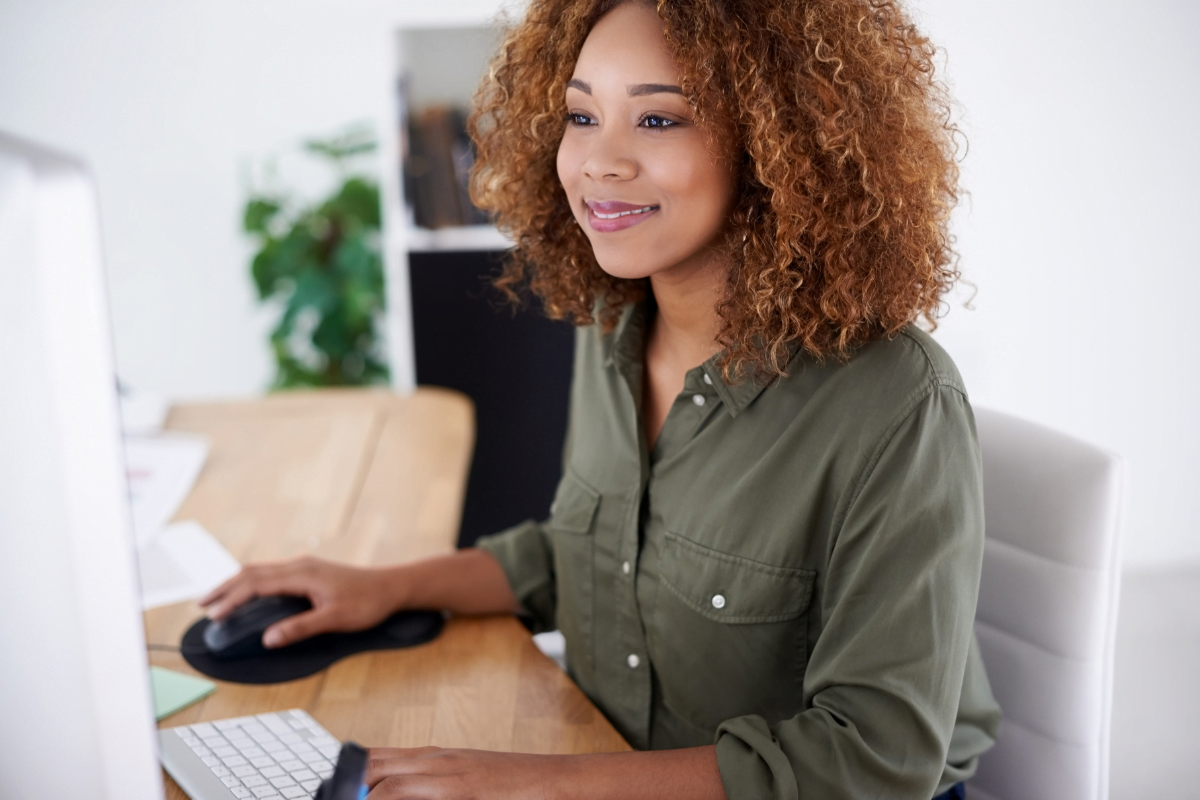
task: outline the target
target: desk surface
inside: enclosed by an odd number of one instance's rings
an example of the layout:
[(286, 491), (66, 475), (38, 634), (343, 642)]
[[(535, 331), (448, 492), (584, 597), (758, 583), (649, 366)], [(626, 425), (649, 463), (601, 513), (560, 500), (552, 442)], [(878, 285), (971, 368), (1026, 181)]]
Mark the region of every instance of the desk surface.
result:
[[(243, 563), (309, 553), (354, 564), (393, 563), (453, 551), (473, 438), (472, 407), (463, 396), (447, 391), (424, 388), (405, 398), (387, 392), (333, 391), (284, 394), (247, 402), (180, 405), (171, 410), (167, 428), (205, 434), (212, 444), (208, 462), (176, 518), (198, 520)], [(297, 707), (305, 708), (335, 736), (367, 745), (409, 747), (430, 745), (525, 752), (573, 753), (626, 750), (628, 745), (570, 680), (534, 646), (527, 631), (512, 617), (453, 618), (437, 641), (416, 648), (354, 655), (307, 679), (265, 687), (220, 683), (216, 694), (162, 721), (162, 727)], [(191, 601), (146, 612), (147, 642), (174, 645), (202, 611)], [(195, 674), (178, 654), (153, 650), (150, 663)], [(167, 777), (167, 797), (182, 800), (187, 796)]]

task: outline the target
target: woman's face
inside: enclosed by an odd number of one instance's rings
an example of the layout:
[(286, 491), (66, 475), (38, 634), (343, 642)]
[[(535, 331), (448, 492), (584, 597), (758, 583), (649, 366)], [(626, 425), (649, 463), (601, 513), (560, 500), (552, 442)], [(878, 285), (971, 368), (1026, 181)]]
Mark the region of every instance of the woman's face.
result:
[(730, 160), (713, 155), (706, 132), (693, 124), (692, 109), (681, 92), (679, 75), (664, 41), (663, 24), (652, 7), (637, 1), (622, 4), (599, 20), (584, 43), (566, 92), (567, 127), (558, 151), (557, 171), (576, 218), (591, 242), (598, 263), (609, 274), (622, 278), (640, 278), (669, 273), (683, 275), (714, 266), (714, 250), (731, 209), (734, 181)]

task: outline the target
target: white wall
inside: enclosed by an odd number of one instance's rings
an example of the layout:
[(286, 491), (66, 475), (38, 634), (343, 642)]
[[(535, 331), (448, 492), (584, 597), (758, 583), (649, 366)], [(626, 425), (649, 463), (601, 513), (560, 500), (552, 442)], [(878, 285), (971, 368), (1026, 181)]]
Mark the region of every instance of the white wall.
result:
[[(1200, 360), (1193, 351), (1192, 305), (1200, 290), (1196, 235), (1200, 227), (1200, 159), (1195, 146), (1200, 125), (1200, 49), (1191, 40), (1200, 26), (1200, 7), (1187, 0), (1056, 2), (1025, 0), (918, 0), (925, 27), (949, 52), (949, 67), (971, 144), (963, 181), (973, 194), (957, 220), (965, 275), (978, 286), (974, 312), (955, 306), (937, 335), (959, 362), (976, 402), (1045, 422), (1127, 455), (1132, 475), (1126, 562), (1134, 567), (1200, 559)], [(148, 0), (0, 0), (0, 128), (81, 153), (96, 169), (103, 206), (120, 372), (135, 387), (180, 396), (247, 394), (264, 388), (272, 371), (264, 340), (270, 318), (256, 307), (246, 265), (250, 247), (237, 231), (244, 192), (240, 169), (249, 160), (350, 121), (384, 117), (389, 61), (387, 32), (398, 18), (416, 23), (482, 20), (499, 5), (493, 0), (433, 4), (406, 0), (217, 0), (164, 3)]]
[(955, 306), (937, 335), (961, 366), (974, 402), (1034, 419), (1122, 453), (1128, 459), (1130, 484), (1125, 564), (1136, 567), (1200, 560), (1200, 344), (1194, 308), (1200, 296), (1200, 148), (1200, 50), (1194, 38), (1200, 27), (1200, 6), (1188, 0), (1049, 2), (1042, 0), (920, 0), (925, 29), (948, 52), (948, 69), (971, 143), (962, 182), (972, 192), (957, 219), (965, 276), (978, 286), (974, 312)]
[(148, 0), (0, 0), (0, 129), (80, 154), (91, 164), (99, 181), (120, 376), (134, 388), (177, 396), (243, 395), (264, 390), (274, 371), (265, 341), (273, 316), (258, 306), (247, 268), (252, 245), (239, 233), (247, 166), (308, 138), (360, 120), (375, 120), (386, 130), (392, 65), (391, 32), (398, 21), (420, 25), (486, 21), (500, 6), (499, 0), (458, 0), (436, 3), (401, 0), (189, 0), (167, 3)]

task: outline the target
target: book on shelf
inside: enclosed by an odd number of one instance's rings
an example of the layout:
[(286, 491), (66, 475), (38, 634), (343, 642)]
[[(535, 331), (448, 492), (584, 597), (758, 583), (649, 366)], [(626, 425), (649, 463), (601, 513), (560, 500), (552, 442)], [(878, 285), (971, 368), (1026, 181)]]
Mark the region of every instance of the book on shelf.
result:
[(404, 185), (406, 199), (412, 208), (415, 225), (420, 228), (435, 229), (458, 226), (486, 224), (488, 220), (484, 213), (474, 206), (469, 197), (469, 175), (474, 162), (474, 148), (466, 132), (466, 114), (462, 109), (446, 105), (433, 105), (414, 112), (407, 118), (407, 152), (404, 162)]

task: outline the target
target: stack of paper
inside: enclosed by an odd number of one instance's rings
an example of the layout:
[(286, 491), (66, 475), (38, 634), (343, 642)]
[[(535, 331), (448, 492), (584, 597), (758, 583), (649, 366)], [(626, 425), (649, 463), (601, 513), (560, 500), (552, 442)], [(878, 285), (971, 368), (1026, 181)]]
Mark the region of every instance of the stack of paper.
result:
[(236, 573), (241, 566), (199, 523), (192, 521), (170, 522), (191, 490), (204, 464), (208, 451), (207, 441), (200, 437), (181, 434), (131, 435), (125, 435), (125, 450), (133, 526), (137, 543), (143, 607), (150, 608), (200, 597)]

